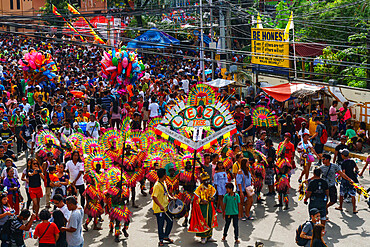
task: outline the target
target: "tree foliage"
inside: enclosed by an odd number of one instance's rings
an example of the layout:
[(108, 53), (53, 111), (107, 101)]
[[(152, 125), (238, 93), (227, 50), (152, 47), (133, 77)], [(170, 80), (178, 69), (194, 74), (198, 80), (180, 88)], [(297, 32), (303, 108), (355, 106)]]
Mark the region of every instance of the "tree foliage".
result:
[(63, 20), (59, 17), (56, 17), (53, 13), (52, 9), (52, 5), (53, 5), (57, 8), (59, 13), (63, 15), (64, 14), (68, 13), (67, 6), (68, 1), (66, 0), (46, 0), (46, 2), (44, 6), (40, 8), (41, 15), (45, 17), (44, 19), (49, 25), (53, 26), (62, 27), (64, 24)]

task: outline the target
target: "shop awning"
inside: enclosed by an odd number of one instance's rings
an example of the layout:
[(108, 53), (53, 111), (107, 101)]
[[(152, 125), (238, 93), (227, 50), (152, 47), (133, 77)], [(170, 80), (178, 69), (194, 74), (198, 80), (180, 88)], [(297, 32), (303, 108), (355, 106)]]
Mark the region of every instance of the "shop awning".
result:
[(303, 95), (304, 96), (315, 93), (316, 92), (322, 89), (323, 87), (316, 86), (302, 83), (285, 83), (287, 84), (282, 84), (274, 86), (260, 88), (266, 93), (278, 101), (282, 102), (287, 100), (291, 97), (298, 97)]
[(236, 81), (223, 79), (217, 78), (219, 79), (216, 79), (212, 81), (205, 82), (205, 84), (206, 84), (213, 87), (220, 88), (224, 87), (231, 84), (235, 82)]

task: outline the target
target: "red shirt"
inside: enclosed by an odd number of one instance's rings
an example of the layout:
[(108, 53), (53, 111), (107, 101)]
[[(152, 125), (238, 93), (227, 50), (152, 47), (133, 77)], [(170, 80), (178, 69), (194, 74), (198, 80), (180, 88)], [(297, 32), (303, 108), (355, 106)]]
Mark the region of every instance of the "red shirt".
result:
[[(293, 155), (295, 151), (294, 145), (290, 142), (288, 142), (285, 146), (285, 159), (286, 157), (289, 161), (291, 163), (293, 159)], [(283, 143), (285, 142), (281, 142), (279, 145), (279, 148)]]
[(306, 119), (302, 117), (297, 117), (299, 118), (296, 118), (294, 122), (295, 126), (295, 130), (298, 131), (302, 128), (301, 127), (302, 122), (306, 122), (306, 128), (307, 126), (307, 121)]
[[(51, 222), (49, 228), (47, 229), (49, 223), (40, 222), (36, 227), (34, 233), (35, 236), (40, 237), (43, 235), (43, 236), (39, 242), (40, 243), (56, 244), (55, 243), (55, 236), (60, 232), (58, 228), (55, 223)], [(45, 231), (45, 235), (44, 233)]]

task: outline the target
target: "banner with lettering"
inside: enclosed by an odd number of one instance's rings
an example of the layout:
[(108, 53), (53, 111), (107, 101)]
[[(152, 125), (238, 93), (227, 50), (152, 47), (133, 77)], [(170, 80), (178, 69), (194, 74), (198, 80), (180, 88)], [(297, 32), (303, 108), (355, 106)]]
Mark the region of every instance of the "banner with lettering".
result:
[(271, 29), (265, 28), (261, 29), (255, 28), (251, 28), (252, 36), (252, 58), (251, 63), (256, 64), (285, 68), (289, 68), (290, 64), (289, 61), (289, 42), (284, 41), (284, 29)]

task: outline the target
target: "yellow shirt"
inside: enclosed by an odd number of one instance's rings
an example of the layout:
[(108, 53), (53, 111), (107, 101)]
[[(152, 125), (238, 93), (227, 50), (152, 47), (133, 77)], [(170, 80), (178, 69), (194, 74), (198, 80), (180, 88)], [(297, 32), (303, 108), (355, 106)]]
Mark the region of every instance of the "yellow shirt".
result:
[(75, 118), (76, 122), (80, 123), (81, 122), (88, 122), (88, 121), (87, 117), (81, 116), (83, 117), (78, 116), (77, 118), (76, 116), (76, 120)]
[(316, 133), (316, 129), (317, 125), (315, 121), (314, 122), (312, 118), (310, 118), (309, 123), (309, 132), (310, 136), (312, 136)]
[(232, 173), (235, 174), (237, 174), (240, 169), (240, 164), (237, 162), (236, 161), (233, 165), (232, 169)]
[[(168, 199), (168, 194), (167, 196), (168, 190), (165, 182), (164, 182), (161, 184), (158, 180), (153, 187), (153, 190), (152, 197), (156, 197), (161, 205), (165, 208), (166, 212), (167, 211)], [(154, 213), (158, 213), (163, 212), (157, 204), (156, 204), (153, 199), (153, 205), (152, 210), (153, 208)], [(167, 192), (167, 193), (165, 192), (166, 190)]]
[(194, 192), (199, 198), (200, 199), (207, 201), (216, 194), (216, 190), (212, 185), (208, 185), (208, 187), (207, 187), (202, 183)]

